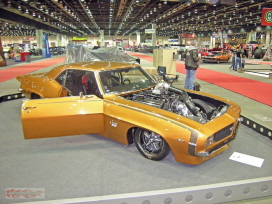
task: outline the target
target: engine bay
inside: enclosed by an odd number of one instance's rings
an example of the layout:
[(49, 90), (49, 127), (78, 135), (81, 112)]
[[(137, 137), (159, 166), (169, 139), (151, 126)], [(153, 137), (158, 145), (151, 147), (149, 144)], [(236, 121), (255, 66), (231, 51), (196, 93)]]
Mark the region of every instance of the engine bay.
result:
[(124, 96), (125, 99), (144, 104), (171, 112), (191, 119), (195, 121), (203, 124), (209, 122), (209, 121), (222, 115), (227, 111), (228, 105), (222, 102), (215, 99), (197, 94), (187, 92), (183, 90), (172, 87), (166, 83), (158, 83), (155, 88), (137, 92), (129, 95)]

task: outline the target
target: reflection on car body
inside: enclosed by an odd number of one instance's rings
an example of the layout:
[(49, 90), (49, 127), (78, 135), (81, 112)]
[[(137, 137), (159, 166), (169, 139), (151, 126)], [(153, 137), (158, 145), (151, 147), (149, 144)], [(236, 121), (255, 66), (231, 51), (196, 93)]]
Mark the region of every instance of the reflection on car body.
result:
[(178, 89), (165, 83), (158, 83), (137, 64), (128, 63), (108, 62), (98, 61), (63, 65), (55, 68), (47, 73), (26, 75), (16, 77), (21, 83), (20, 89), (27, 98), (36, 100), (27, 100), (23, 102), (21, 113), (24, 135), (26, 139), (42, 138), (95, 133), (126, 145), (134, 143), (141, 154), (145, 157), (152, 160), (160, 160), (164, 158), (172, 151), (176, 161), (189, 164), (199, 164), (227, 149), (230, 143), (236, 136), (239, 124), (240, 106), (226, 99), (200, 92)]

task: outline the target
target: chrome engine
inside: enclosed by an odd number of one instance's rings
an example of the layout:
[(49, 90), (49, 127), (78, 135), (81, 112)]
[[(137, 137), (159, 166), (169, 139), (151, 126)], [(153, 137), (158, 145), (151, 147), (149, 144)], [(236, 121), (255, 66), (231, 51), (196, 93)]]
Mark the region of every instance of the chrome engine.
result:
[(144, 104), (162, 109), (186, 117), (203, 124), (221, 115), (227, 111), (228, 105), (220, 101), (211, 98), (196, 94), (187, 93), (186, 91), (172, 87), (168, 84), (164, 83), (160, 83), (153, 89), (138, 92), (131, 95), (124, 97), (129, 100)]

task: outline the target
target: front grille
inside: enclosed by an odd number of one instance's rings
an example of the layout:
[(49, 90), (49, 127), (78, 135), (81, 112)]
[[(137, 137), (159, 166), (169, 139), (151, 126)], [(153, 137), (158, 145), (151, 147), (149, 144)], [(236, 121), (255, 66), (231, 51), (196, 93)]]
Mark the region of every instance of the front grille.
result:
[(233, 129), (234, 125), (235, 124), (232, 124), (226, 127), (214, 134), (214, 142), (217, 142), (225, 138), (230, 135)]
[(215, 151), (227, 144), (231, 142), (231, 141), (235, 139), (235, 136), (233, 136), (231, 137), (226, 140), (225, 140), (212, 148), (208, 150), (208, 153), (210, 154), (214, 153), (212, 152)]

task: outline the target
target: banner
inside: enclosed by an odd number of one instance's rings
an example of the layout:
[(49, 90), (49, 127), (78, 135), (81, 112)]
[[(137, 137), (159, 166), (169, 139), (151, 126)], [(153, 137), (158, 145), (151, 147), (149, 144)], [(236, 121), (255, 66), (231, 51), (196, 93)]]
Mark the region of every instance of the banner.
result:
[(51, 56), (49, 48), (48, 36), (45, 34), (43, 34), (43, 41), (42, 50), (42, 54), (43, 58), (50, 58)]
[(262, 21), (261, 25), (266, 26), (272, 26), (272, 8), (263, 8), (262, 11)]
[(79, 37), (73, 36), (72, 39), (74, 41), (87, 41), (87, 37)]
[(180, 34), (180, 38), (191, 39), (196, 39), (197, 38), (196, 34), (192, 33), (194, 34)]
[(1, 36), (0, 39), (0, 66), (7, 66), (3, 51), (2, 43), (1, 40)]
[(153, 33), (151, 34), (155, 33), (155, 29), (145, 29), (145, 33)]

